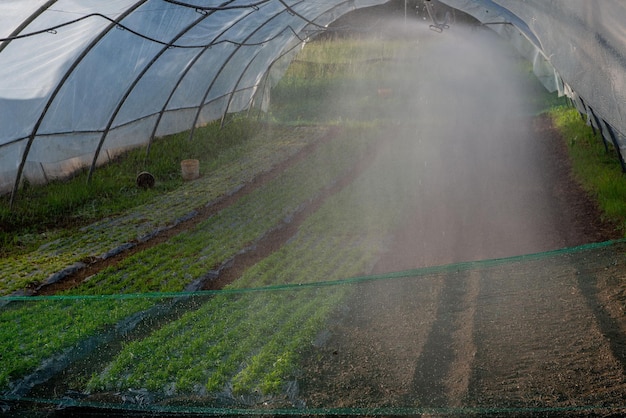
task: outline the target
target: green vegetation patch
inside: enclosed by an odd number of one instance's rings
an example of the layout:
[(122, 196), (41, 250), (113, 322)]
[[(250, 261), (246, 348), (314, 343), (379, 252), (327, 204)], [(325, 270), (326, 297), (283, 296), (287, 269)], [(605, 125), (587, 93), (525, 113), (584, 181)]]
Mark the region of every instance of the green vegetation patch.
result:
[[(306, 159), (295, 165), (260, 189), (242, 198), (232, 205), (188, 231), (183, 232), (170, 240), (127, 258), (118, 265), (101, 271), (76, 288), (64, 293), (65, 295), (133, 293), (183, 291), (187, 285), (220, 265), (293, 214), (303, 204), (312, 199), (350, 168), (369, 147), (372, 138), (362, 137), (350, 132), (320, 146)], [(56, 341), (50, 347), (58, 352), (67, 349), (78, 340), (72, 337), (73, 327), (86, 328), (79, 334), (86, 338), (102, 331), (97, 325), (115, 325), (124, 316), (108, 313), (108, 305), (90, 304), (81, 305), (87, 312), (81, 313), (78, 307), (73, 315), (65, 315), (66, 307), (47, 304), (45, 316), (38, 303), (24, 305), (19, 311), (21, 316), (33, 318), (32, 322), (21, 326), (19, 336), (21, 340), (35, 344), (39, 341)], [(52, 354), (50, 350), (30, 351), (30, 345), (25, 346), (23, 355), (19, 354), (21, 345), (6, 348), (11, 353), (11, 361), (3, 365), (11, 378), (30, 372)], [(124, 309), (125, 316), (151, 307), (155, 302), (141, 301)], [(0, 327), (0, 337), (8, 341), (15, 340), (15, 329), (11, 327)], [(75, 320), (87, 314), (99, 316), (99, 320), (85, 327), (81, 322)]]
[(73, 293), (135, 293), (159, 291), (181, 291), (190, 283), (220, 265), (251, 244), (292, 215), (304, 204), (313, 199), (351, 168), (368, 148), (369, 142), (358, 137), (351, 137), (350, 132), (320, 146), (306, 159), (287, 170), (271, 182), (237, 201), (232, 205), (198, 225), (192, 230), (186, 231), (163, 243), (127, 258), (117, 266), (106, 269), (90, 279), (87, 283), (73, 291)]
[[(320, 287), (236, 294), (220, 294), (197, 310), (155, 332), (144, 340), (128, 344), (116, 359), (88, 383), (88, 390), (94, 392), (146, 388), (160, 397), (196, 396), (204, 401), (223, 394), (254, 402), (287, 392), (299, 373), (299, 361), (323, 327), (330, 314), (335, 311), (350, 290), (348, 286)], [(399, 171), (389, 169), (401, 161), (402, 149), (390, 146), (349, 186), (329, 198), (321, 208), (307, 219), (293, 238), (279, 250), (250, 268), (228, 288), (235, 289), (290, 283), (312, 283), (345, 278), (369, 272), (380, 255), (387, 247), (389, 233), (397, 228), (415, 208), (414, 194), (410, 193), (412, 180), (407, 180)]]
[(82, 300), (78, 299), (58, 300), (13, 303), (0, 309), (0, 365), (0, 389), (12, 389), (11, 383), (45, 365), (41, 361), (66, 354), (74, 345), (95, 335), (105, 333), (114, 324), (133, 313), (145, 308), (155, 302), (148, 300), (130, 301), (108, 300)]
[(549, 113), (555, 126), (560, 132), (566, 142), (571, 160), (574, 174), (576, 178), (587, 192), (596, 200), (606, 220), (615, 223), (622, 231), (626, 231), (626, 182), (615, 150), (612, 144), (608, 144), (608, 153), (599, 134), (595, 135), (591, 127), (586, 124), (576, 109), (570, 107), (562, 106), (553, 109)]
[[(340, 41), (320, 40), (307, 43), (304, 48), (293, 62), (280, 82), (272, 91), (272, 102), (271, 117), (282, 123), (320, 123), (337, 124), (349, 122), (361, 122), (378, 120), (380, 116), (380, 98), (378, 94), (382, 79), (387, 79), (385, 72), (390, 62), (402, 48), (406, 48), (406, 42), (363, 38), (347, 38)], [(350, 104), (346, 106), (346, 97), (350, 97)]]
[[(34, 233), (19, 236), (16, 242), (28, 241), (24, 244), (2, 249), (0, 261), (0, 296), (44, 281), (51, 275), (88, 257), (98, 257), (119, 246), (148, 236), (156, 230), (174, 223), (180, 218), (250, 181), (257, 175), (268, 170), (296, 153), (306, 145), (316, 142), (327, 133), (327, 129), (311, 127), (291, 128), (265, 126), (252, 137), (234, 146), (227, 147), (215, 157), (201, 163), (201, 179), (183, 184), (177, 170), (172, 183), (177, 183), (178, 187), (168, 191), (161, 189), (151, 192), (150, 200), (114, 216), (107, 217), (80, 228), (73, 228), (62, 231), (49, 231), (40, 234)], [(180, 171), (180, 163), (170, 162)], [(85, 183), (72, 186), (86, 188)], [(103, 176), (107, 173), (97, 173)]]

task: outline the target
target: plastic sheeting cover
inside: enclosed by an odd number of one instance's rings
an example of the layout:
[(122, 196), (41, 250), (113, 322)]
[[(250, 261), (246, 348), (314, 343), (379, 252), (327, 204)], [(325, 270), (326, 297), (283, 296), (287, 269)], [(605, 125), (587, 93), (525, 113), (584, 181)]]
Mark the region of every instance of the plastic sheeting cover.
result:
[[(147, 143), (153, 136), (181, 131), (254, 105), (268, 105), (262, 84), (275, 62), (312, 34), (351, 10), (386, 3), (382, 0), (313, 2), (308, 0), (234, 0), (223, 2), (200, 0), (191, 3), (169, 0), (127, 0), (97, 1), (55, 0), (39, 1), (13, 0), (0, 3), (0, 194), (16, 189), (21, 177), (37, 183), (67, 174), (82, 166), (102, 162), (106, 152)], [(526, 0), (439, 0), (471, 15), (509, 40), (534, 63), (534, 70), (548, 89), (569, 95), (595, 126), (619, 148), (626, 148), (624, 107), (626, 103), (626, 31), (621, 23), (626, 21), (626, 4), (621, 1)]]
[[(381, 1), (341, 1), (317, 2), (268, 0), (198, 1), (191, 4), (176, 1), (148, 0), (88, 1), (52, 0), (48, 1), (4, 2), (0, 5), (0, 132), (0, 192), (15, 190), (20, 177), (39, 183), (68, 173), (82, 166), (101, 162), (105, 152), (149, 142), (156, 135), (181, 131), (223, 116), (226, 112), (236, 112), (252, 107), (258, 89), (274, 62), (310, 35), (341, 15), (357, 8), (377, 4)], [(138, 135), (125, 140), (115, 133), (116, 129)]]
[[(624, 115), (626, 107), (626, 30), (623, 24), (626, 20), (626, 3), (619, 0), (593, 1), (583, 0), (555, 0), (551, 1), (535, 0), (518, 1), (514, 0), (440, 0), (450, 6), (465, 11), (514, 42), (524, 45), (528, 57), (536, 64), (535, 71), (543, 80), (552, 79), (543, 83), (554, 89), (558, 88), (573, 100), (580, 111), (587, 114), (590, 122), (600, 131), (607, 141), (612, 142), (619, 148), (622, 162), (626, 151), (626, 119)], [(520, 42), (520, 34), (526, 41)]]

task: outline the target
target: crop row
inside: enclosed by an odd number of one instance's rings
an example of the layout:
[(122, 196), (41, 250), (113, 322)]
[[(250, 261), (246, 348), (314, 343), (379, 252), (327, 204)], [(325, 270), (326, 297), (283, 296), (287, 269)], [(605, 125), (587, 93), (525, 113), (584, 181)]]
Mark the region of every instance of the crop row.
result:
[(309, 158), (287, 170), (270, 183), (243, 197), (229, 207), (199, 224), (192, 230), (181, 233), (172, 239), (126, 259), (118, 265), (103, 271), (72, 292), (81, 294), (136, 293), (159, 291), (181, 291), (190, 283), (227, 260), (277, 226), (349, 169), (356, 161), (365, 149), (366, 143), (358, 141), (338, 140), (319, 147)]
[(66, 354), (74, 344), (104, 331), (107, 326), (116, 323), (141, 309), (149, 306), (154, 302), (147, 300), (120, 301), (116, 300), (82, 300), (25, 301), (18, 306), (13, 304), (2, 309), (0, 316), (1, 349), (0, 354), (0, 388), (13, 389), (11, 382), (15, 377), (27, 375), (37, 369), (44, 359), (52, 359)]
[[(185, 286), (237, 253), (282, 221), (349, 168), (367, 147), (367, 141), (343, 138), (324, 144), (305, 160), (285, 171), (282, 175), (256, 191), (240, 199), (231, 206), (173, 239), (127, 258), (117, 266), (103, 270), (78, 287), (64, 294), (69, 295), (183, 291)], [(58, 352), (73, 345), (107, 325), (113, 325), (124, 317), (147, 308), (153, 301), (142, 300), (112, 313), (108, 304), (92, 304), (80, 305), (98, 320), (88, 325), (74, 319), (82, 315), (79, 307), (72, 307), (78, 311), (69, 316), (66, 305), (49, 303), (43, 308), (38, 304), (27, 303), (22, 306), (7, 306), (0, 313), (0, 324), (8, 323), (15, 317), (31, 318), (30, 323), (21, 323), (18, 335), (13, 327), (0, 326), (0, 347), (3, 376), (0, 387), (32, 370), (53, 352)], [(46, 341), (51, 350), (37, 350), (42, 341)], [(74, 329), (82, 329), (79, 334)]]
[[(289, 382), (297, 378), (299, 361), (334, 310), (350, 290), (350, 286), (310, 287), (237, 294), (222, 294), (209, 301), (197, 311), (169, 324), (145, 339), (128, 344), (112, 362), (89, 382), (88, 389), (93, 392), (145, 388), (160, 396), (214, 396), (218, 393), (229, 393), (236, 396), (267, 396), (281, 392)], [(404, 218), (405, 211), (411, 207), (410, 195), (392, 195), (398, 190), (389, 186), (390, 154), (384, 153), (385, 157), (376, 162), (357, 180), (341, 192), (329, 198), (325, 204), (302, 225), (294, 238), (279, 250), (250, 268), (231, 285), (232, 289), (291, 283), (298, 284), (338, 280), (367, 272), (387, 246), (389, 235)]]
[(263, 131), (254, 138), (226, 151), (214, 160), (203, 164), (205, 171), (202, 177), (133, 210), (114, 218), (104, 219), (60, 237), (55, 237), (34, 251), (9, 257), (0, 258), (0, 295), (5, 295), (33, 284), (41, 283), (53, 274), (88, 257), (98, 257), (123, 244), (148, 236), (158, 229), (171, 225), (197, 208), (203, 206), (228, 193), (249, 181), (260, 173), (267, 171), (280, 162), (285, 160), (307, 145), (318, 140), (326, 131), (318, 128), (305, 128), (291, 129), (288, 132), (279, 127)]

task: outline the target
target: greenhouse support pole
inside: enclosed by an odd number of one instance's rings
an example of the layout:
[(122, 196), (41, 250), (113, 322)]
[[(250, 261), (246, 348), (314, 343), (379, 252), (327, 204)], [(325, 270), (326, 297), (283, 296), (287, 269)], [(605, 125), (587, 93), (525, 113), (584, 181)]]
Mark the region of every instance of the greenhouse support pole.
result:
[(598, 127), (603, 144), (606, 152), (608, 153), (609, 149), (608, 150), (608, 145), (604, 131), (602, 127), (602, 123), (601, 122), (593, 110), (593, 109), (590, 108), (591, 115), (593, 119)]
[[(254, 60), (258, 56), (261, 51), (259, 50), (249, 62), (241, 73), (233, 89), (229, 95), (228, 101), (226, 105), (220, 122), (220, 126), (223, 127), (227, 113), (235, 93), (239, 91), (238, 87), (246, 72)], [(304, 2), (302, 0), (290, 6), (286, 4), (283, 0), (279, 0), (289, 14), (299, 18), (308, 24), (319, 28), (326, 29), (322, 26), (317, 24), (312, 20), (308, 19), (297, 12), (292, 8)], [(294, 34), (293, 37), (298, 37), (298, 35), (291, 26), (287, 26), (270, 39), (272, 40), (277, 39), (281, 34), (287, 30), (291, 30)], [(283, 12), (280, 12), (275, 15), (263, 24), (269, 24), (267, 23)], [(251, 87), (258, 87), (258, 83), (257, 85)], [(276, 61), (273, 59), (272, 64)], [(245, 88), (240, 91), (243, 91)]]
[(611, 138), (613, 144), (615, 148), (618, 155), (619, 161), (622, 169), (622, 173), (626, 173), (626, 164), (623, 157), (617, 140), (616, 135), (613, 129), (609, 123), (605, 123), (606, 128)]
[[(275, 14), (260, 25), (258, 25), (256, 29), (252, 31), (246, 36), (242, 42), (236, 43), (236, 47), (224, 61), (206, 90), (197, 108), (190, 130), (189, 140), (192, 140), (195, 133), (195, 130), (203, 107), (208, 96), (215, 84), (217, 79), (222, 73), (230, 61), (241, 48), (245, 45), (248, 40), (277, 15), (284, 12), (286, 10), (282, 10)], [(227, 106), (224, 112), (226, 112), (228, 107)], [(245, 16), (250, 16), (251, 13)]]
[(23, 30), (35, 20), (42, 14), (49, 9), (52, 5), (59, 0), (49, 0), (48, 2), (41, 6), (38, 10), (33, 13), (18, 26), (10, 35), (6, 37), (8, 40), (0, 44), (0, 53), (9, 45), (15, 37), (19, 35), (22, 30)]
[[(241, 73), (234, 86), (234, 87), (228, 95), (228, 99), (221, 118), (220, 123), (220, 127), (223, 129), (226, 116), (230, 107), (232, 100), (234, 96), (237, 92), (246, 90), (246, 88), (239, 90), (238, 87), (246, 72), (250, 67), (258, 55), (260, 51), (259, 49), (252, 57), (248, 62)], [(257, 87), (259, 85), (250, 87), (250, 88)]]
[[(267, 68), (263, 77), (263, 85), (261, 91), (261, 96), (260, 100), (262, 104), (265, 100), (265, 94), (267, 90), (267, 84), (271, 82), (270, 77), (270, 73), (274, 65), (286, 55), (293, 51), (296, 48), (301, 45), (305, 41), (299, 38), (301, 42), (297, 42), (292, 46), (285, 49), (274, 59), (272, 61)], [(254, 106), (254, 97), (252, 106)]]
[(172, 98), (185, 77), (197, 62), (215, 43), (223, 34), (250, 14), (249, 13), (242, 16), (229, 26), (223, 29), (220, 33), (193, 58), (183, 71), (162, 107), (159, 113), (156, 121), (151, 133), (148, 143), (146, 154), (149, 154), (151, 144), (154, 139), (161, 120)]
[(156, 135), (157, 130), (160, 124), (162, 118), (165, 113), (170, 102), (178, 88), (187, 74), (195, 64), (211, 46), (206, 46), (194, 57), (183, 71), (181, 75), (170, 92), (161, 109), (158, 113), (157, 118), (154, 125), (150, 135), (148, 139), (148, 143), (146, 149), (146, 156), (150, 154), (151, 145)]

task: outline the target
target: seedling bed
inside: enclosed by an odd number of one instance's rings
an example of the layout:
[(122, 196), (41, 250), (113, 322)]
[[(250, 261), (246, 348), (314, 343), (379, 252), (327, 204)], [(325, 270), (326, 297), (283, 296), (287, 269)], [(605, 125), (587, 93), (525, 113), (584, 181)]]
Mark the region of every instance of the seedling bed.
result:
[[(204, 167), (205, 171), (200, 179), (187, 183), (165, 195), (113, 218), (107, 218), (74, 231), (65, 231), (62, 236), (46, 242), (34, 251), (0, 258), (0, 296), (29, 289), (26, 293), (31, 293), (44, 283), (49, 283), (73, 273), (70, 266), (86, 267), (95, 261), (109, 259), (116, 254), (149, 240), (187, 220), (196, 216), (207, 206), (231, 194), (261, 175), (283, 165), (307, 147), (315, 144), (331, 135), (324, 127), (300, 127), (296, 129), (276, 126), (269, 130), (262, 130), (252, 139), (225, 153)], [(189, 202), (194, 202), (190, 208)]]
[[(182, 233), (172, 239), (126, 259), (116, 267), (103, 270), (78, 287), (64, 292), (68, 297), (74, 295), (181, 291), (211, 271), (211, 267), (219, 266), (264, 236), (275, 224), (290, 216), (301, 207), (302, 202), (312, 198), (337, 177), (341, 177), (347, 168), (356, 162), (367, 148), (367, 141), (351, 141), (344, 138), (339, 142), (329, 142), (314, 152), (306, 159), (256, 191), (242, 198), (231, 206), (196, 226), (193, 230)], [(153, 300), (141, 300), (127, 306), (117, 315), (111, 315), (109, 304), (86, 306), (91, 315), (97, 315), (99, 319), (93, 321), (86, 327), (84, 335), (66, 335), (65, 330), (72, 328), (72, 323), (80, 312), (64, 313), (67, 308), (61, 307), (58, 315), (56, 306), (51, 305), (42, 310), (41, 305), (25, 306), (11, 316), (40, 318), (35, 324), (20, 326), (18, 339), (13, 338), (15, 330), (11, 328), (2, 329), (8, 333), (4, 339), (6, 358), (6, 373), (5, 377), (26, 372), (51, 355), (47, 350), (24, 356), (19, 341), (23, 340), (40, 342), (43, 335), (54, 342), (57, 351), (77, 343), (80, 339), (97, 332), (101, 326), (110, 326), (131, 314), (135, 314), (153, 305)], [(343, 155), (333, 169), (325, 169), (323, 174), (319, 172), (320, 162), (330, 155)], [(41, 323), (45, 319), (51, 319), (52, 324)], [(50, 315), (42, 315), (45, 310)]]

